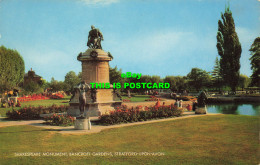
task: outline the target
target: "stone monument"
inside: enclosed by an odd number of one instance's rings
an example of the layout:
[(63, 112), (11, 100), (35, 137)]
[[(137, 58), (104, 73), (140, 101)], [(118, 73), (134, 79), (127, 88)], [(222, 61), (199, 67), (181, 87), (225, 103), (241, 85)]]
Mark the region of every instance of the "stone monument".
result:
[[(109, 63), (113, 58), (111, 54), (106, 52), (102, 50), (101, 41), (103, 40), (103, 36), (101, 32), (92, 25), (89, 33), (87, 45), (89, 48), (85, 52), (81, 53), (77, 56), (77, 60), (81, 62), (82, 66), (82, 82), (89, 86), (91, 90), (86, 90), (85, 94), (86, 100), (85, 107), (82, 109), (85, 109), (83, 116), (96, 117), (114, 110), (116, 106), (120, 106), (122, 102), (118, 97), (116, 91), (110, 83), (109, 77)], [(79, 88), (80, 84), (74, 88), (75, 89), (74, 93), (70, 101), (70, 106), (67, 112), (69, 116), (70, 115), (76, 117), (81, 115), (79, 107), (80, 101), (80, 92)], [(111, 88), (99, 88), (103, 85), (100, 83), (109, 83)], [(96, 89), (96, 84), (101, 86)], [(96, 83), (93, 86), (89, 83)]]

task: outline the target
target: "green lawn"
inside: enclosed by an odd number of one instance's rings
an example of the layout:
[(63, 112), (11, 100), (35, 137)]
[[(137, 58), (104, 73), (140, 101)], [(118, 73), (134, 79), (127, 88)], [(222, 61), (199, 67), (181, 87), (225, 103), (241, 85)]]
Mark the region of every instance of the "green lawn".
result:
[[(221, 115), (215, 116), (204, 116), (179, 120), (157, 123), (106, 130), (96, 134), (84, 135), (64, 135), (60, 134), (55, 131), (38, 128), (31, 126), (20, 126), (0, 128), (0, 149), (1, 155), (0, 160), (1, 164), (105, 164), (103, 165), (112, 164), (184, 164), (197, 165), (206, 164), (218, 164), (222, 165), (225, 164), (229, 165), (234, 164), (258, 164), (259, 160), (258, 149), (259, 145), (258, 140), (258, 134), (259, 118), (251, 116)], [(82, 152), (164, 152), (164, 156), (75, 156), (65, 156), (61, 157), (57, 156), (23, 157), (14, 157), (15, 153), (20, 153), (22, 152)]]
[(126, 96), (122, 96), (122, 99), (131, 100), (131, 102), (143, 102), (147, 99), (150, 99), (150, 96), (148, 95), (136, 95), (133, 97), (129, 98)]
[[(45, 106), (50, 106), (54, 104), (59, 105), (69, 105), (68, 102), (70, 98), (70, 96), (67, 96), (62, 99), (56, 99), (42, 100), (30, 101), (26, 102), (22, 102), (21, 105), (22, 107), (31, 105), (32, 106), (36, 106), (36, 107), (40, 105)], [(6, 112), (12, 110), (12, 108), (2, 108), (1, 106), (0, 111), (0, 115), (2, 116), (6, 116)], [(15, 107), (14, 109), (19, 109), (19, 107)], [(63, 103), (63, 102), (67, 102), (68, 103)]]

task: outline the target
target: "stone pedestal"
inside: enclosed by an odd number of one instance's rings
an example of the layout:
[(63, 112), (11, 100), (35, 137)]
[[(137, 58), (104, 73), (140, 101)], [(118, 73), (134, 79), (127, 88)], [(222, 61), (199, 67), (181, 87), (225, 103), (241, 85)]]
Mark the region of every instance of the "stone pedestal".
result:
[[(77, 60), (81, 61), (82, 65), (82, 80), (84, 81), (91, 86), (90, 83), (109, 83), (110, 85), (109, 76), (109, 63), (112, 59), (106, 52), (100, 49), (87, 49), (86, 52), (78, 54)], [(86, 110), (90, 111), (89, 112), (90, 117), (96, 117), (106, 113), (114, 110), (116, 106), (120, 106), (122, 102), (117, 98), (111, 84), (111, 87), (107, 89), (108, 88), (97, 88), (96, 93), (96, 99), (94, 103), (92, 99), (90, 91), (88, 91), (86, 95), (87, 101)], [(75, 116), (75, 117), (80, 115), (79, 106), (79, 94), (77, 91), (71, 99), (70, 103), (70, 107), (67, 111), (68, 115)], [(86, 116), (86, 111), (85, 114)]]
[(204, 107), (199, 107), (195, 110), (195, 114), (207, 114), (207, 107), (206, 106)]
[(80, 53), (77, 59), (82, 62), (82, 80), (83, 80), (87, 83), (94, 83), (92, 82), (101, 83), (109, 83), (109, 61), (111, 61), (113, 59), (107, 55), (109, 54), (100, 49), (87, 49), (87, 51), (83, 53)]
[(74, 128), (78, 130), (90, 130), (91, 128), (91, 123), (89, 118), (87, 118), (77, 117), (76, 119)]

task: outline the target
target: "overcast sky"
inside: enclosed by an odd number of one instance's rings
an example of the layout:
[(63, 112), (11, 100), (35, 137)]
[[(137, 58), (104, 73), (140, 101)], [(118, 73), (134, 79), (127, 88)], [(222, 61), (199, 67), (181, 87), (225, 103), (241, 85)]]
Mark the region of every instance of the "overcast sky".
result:
[[(63, 80), (67, 72), (74, 71), (77, 73), (81, 70), (81, 64), (76, 58), (80, 52), (84, 52), (87, 48), (86, 43), (91, 24), (95, 26), (103, 33), (104, 39), (102, 46), (105, 51), (109, 51), (114, 56), (114, 60), (110, 62), (110, 66), (121, 68), (123, 72), (129, 72), (146, 74), (151, 75), (160, 75), (162, 78), (168, 75), (187, 75), (193, 67), (198, 67), (207, 71), (212, 71), (215, 59), (218, 56), (216, 46), (216, 38), (218, 23), (221, 13), (225, 11), (225, 7), (229, 2), (225, 0), (105, 0), (0, 0), (0, 44), (8, 48), (15, 49), (24, 57), (26, 72), (31, 68), (39, 75), (48, 81), (53, 77), (58, 80)], [(248, 51), (255, 38), (259, 36), (259, 16), (260, 2), (256, 0), (230, 0), (230, 8), (232, 12), (236, 27), (236, 31), (242, 45), (241, 66), (240, 72), (249, 76), (251, 75), (250, 64), (250, 52)]]

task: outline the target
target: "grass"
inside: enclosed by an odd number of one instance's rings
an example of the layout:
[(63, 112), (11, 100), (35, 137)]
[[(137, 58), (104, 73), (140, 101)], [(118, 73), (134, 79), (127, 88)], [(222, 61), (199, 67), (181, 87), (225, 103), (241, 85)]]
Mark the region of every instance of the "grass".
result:
[[(19, 126), (0, 128), (0, 149), (1, 155), (0, 160), (1, 164), (121, 164), (193, 164), (226, 164), (230, 165), (235, 164), (259, 164), (259, 155), (257, 155), (258, 147), (258, 134), (259, 118), (251, 116), (221, 115), (216, 116), (204, 116), (179, 120), (157, 123), (106, 130), (96, 134), (84, 135), (63, 135), (51, 130), (43, 129), (31, 126)], [(69, 156), (60, 156), (20, 157), (15, 157), (14, 154), (23, 152), (67, 152), (65, 153), (75, 152), (163, 152), (165, 156)]]
[[(21, 105), (22, 107), (32, 105), (30, 106), (34, 106), (36, 107), (40, 105), (45, 106), (50, 106), (54, 104), (59, 105), (68, 105), (68, 100), (69, 102), (70, 96), (67, 96), (61, 99), (56, 99), (42, 100), (30, 101), (26, 102), (22, 102)], [(0, 115), (2, 116), (6, 116), (6, 112), (10, 111), (11, 110), (13, 109), (11, 108), (5, 108), (1, 107), (0, 110)], [(15, 110), (20, 108), (18, 107), (14, 107)], [(67, 102), (67, 103), (63, 103), (63, 102)]]
[(143, 102), (147, 99), (150, 99), (150, 95), (135, 95), (134, 97), (128, 98), (128, 96), (122, 96), (122, 99), (131, 100), (131, 102)]

